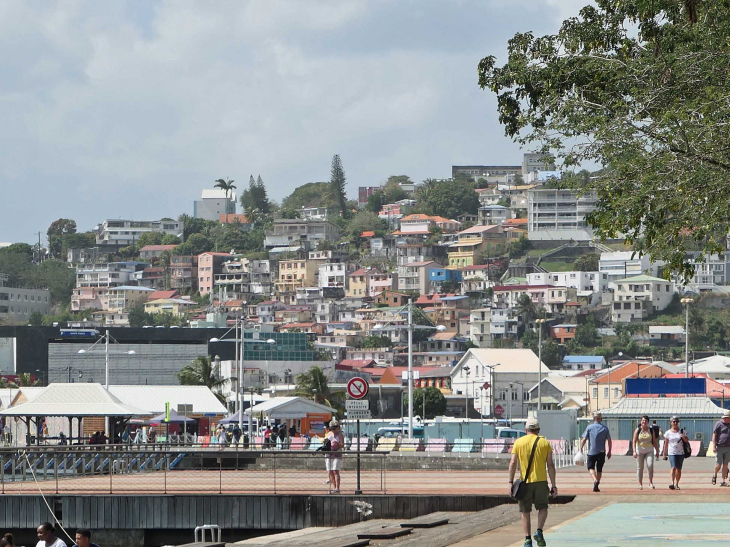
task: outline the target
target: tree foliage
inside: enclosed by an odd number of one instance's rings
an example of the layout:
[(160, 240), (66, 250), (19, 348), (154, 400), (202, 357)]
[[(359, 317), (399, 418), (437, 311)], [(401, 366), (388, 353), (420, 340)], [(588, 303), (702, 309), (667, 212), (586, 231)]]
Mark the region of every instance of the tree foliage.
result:
[(368, 198), (366, 209), (374, 213), (379, 213), (383, 205), (393, 203), (408, 198), (408, 194), (401, 188), (400, 184), (404, 183), (413, 184), (408, 176), (391, 176), (383, 187), (375, 191)]
[(209, 356), (199, 356), (181, 370), (177, 375), (181, 385), (203, 385), (212, 390), (220, 388), (223, 384), (225, 380), (220, 375), (220, 371), (216, 369), (214, 364)]
[(599, 266), (600, 256), (598, 253), (590, 253), (579, 256), (574, 263), (575, 270), (580, 271), (587, 272), (594, 271), (594, 272), (599, 270)]
[(333, 208), (337, 207), (337, 202), (334, 201), (330, 189), (330, 183), (326, 182), (310, 182), (296, 188), (290, 195), (283, 199), (281, 206), (282, 215), (284, 210), (294, 211), (298, 212), (303, 207), (322, 207)]
[(392, 347), (392, 342), (389, 336), (383, 335), (370, 335), (363, 340), (362, 345), (363, 348), (379, 348)]
[(296, 385), (294, 395), (308, 398), (318, 403), (333, 407), (335, 406), (335, 401), (341, 401), (343, 393), (338, 393), (334, 394), (330, 392), (329, 380), (323, 369), (318, 366), (312, 366), (306, 371), (297, 375), (295, 379)]
[(499, 116), (508, 137), (546, 153), (552, 150), (568, 169), (584, 162), (596, 162), (604, 168), (584, 189), (597, 192), (597, 208), (588, 218), (601, 238), (615, 238), (623, 234), (627, 241), (656, 260), (666, 260), (668, 274), (676, 270), (688, 280), (695, 266), (686, 256), (686, 250), (697, 248), (708, 254), (722, 252), (730, 226), (727, 180), (730, 169), (730, 129), (727, 90), (730, 86), (730, 8), (725, 0), (599, 0), (581, 10), (579, 16), (565, 20), (557, 34), (538, 37), (529, 32), (516, 34), (508, 43), (508, 62), (498, 67), (494, 55), (483, 58), (479, 65), (479, 86), (497, 94)]
[(249, 187), (242, 192), (240, 201), (244, 211), (247, 212), (252, 210), (256, 210), (263, 214), (269, 214), (271, 211), (271, 203), (268, 198), (267, 190), (260, 175), (255, 180), (251, 174), (249, 181)]
[(378, 215), (370, 211), (360, 211), (351, 218), (348, 223), (347, 228), (351, 236), (358, 238), (365, 231), (374, 231), (376, 235), (381, 237), (388, 231), (388, 226), (386, 221), (378, 217)]
[[(438, 416), (442, 416), (445, 414), (447, 405), (445, 396), (437, 387), (427, 387), (425, 388), (415, 388), (413, 392), (414, 403), (413, 401), (414, 413), (419, 415), (423, 419), (432, 419)], [(424, 406), (424, 389), (425, 391), (425, 409)], [(407, 395), (404, 399), (407, 405)]]
[(196, 255), (213, 250), (213, 243), (204, 235), (199, 233), (195, 233), (187, 237), (186, 241), (173, 249), (173, 254), (178, 255)]
[(332, 159), (331, 166), (330, 189), (333, 201), (336, 203), (342, 217), (346, 218), (349, 212), (347, 207), (346, 186), (346, 177), (339, 154), (335, 154)]
[(451, 219), (455, 219), (465, 213), (477, 214), (480, 205), (473, 181), (465, 178), (457, 178), (446, 180), (438, 180), (430, 179), (426, 180), (416, 193), (418, 211), (431, 215), (436, 215)]

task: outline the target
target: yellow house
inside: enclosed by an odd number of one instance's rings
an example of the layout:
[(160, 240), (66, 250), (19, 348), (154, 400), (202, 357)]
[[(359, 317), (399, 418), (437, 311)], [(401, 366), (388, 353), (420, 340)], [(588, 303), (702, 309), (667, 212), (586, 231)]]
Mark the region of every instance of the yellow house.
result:
[(304, 287), (312, 287), (317, 286), (318, 263), (313, 260), (291, 259), (289, 260), (281, 260), (279, 263), (279, 275), (275, 283), (277, 293), (282, 294), (291, 293), (295, 293), (297, 288)]
[(453, 269), (482, 264), (485, 257), (501, 255), (506, 247), (506, 237), (501, 225), (482, 226), (478, 225), (458, 233), (458, 241), (450, 245), (448, 255), (449, 262), (448, 267)]
[(144, 304), (145, 312), (152, 314), (167, 312), (169, 312), (175, 315), (185, 315), (188, 309), (196, 305), (195, 301), (183, 299), (155, 299)]

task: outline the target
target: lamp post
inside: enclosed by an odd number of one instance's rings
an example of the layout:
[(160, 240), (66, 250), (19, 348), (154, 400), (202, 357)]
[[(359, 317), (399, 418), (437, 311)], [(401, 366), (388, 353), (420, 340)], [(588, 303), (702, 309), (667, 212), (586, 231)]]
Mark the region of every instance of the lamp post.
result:
[(689, 357), (688, 359), (689, 351), (689, 314), (688, 316), (689, 308), (689, 304), (693, 302), (693, 298), (686, 296), (680, 299), (680, 303), (685, 304), (686, 316), (685, 339), (685, 378), (689, 378)]
[(468, 424), (468, 377), (470, 372), (470, 368), (468, 365), (463, 367), (463, 370), (465, 374), (465, 420)]
[[(241, 338), (232, 339), (212, 338), (208, 341), (211, 343), (226, 342), (233, 342), (241, 345), (238, 354), (239, 357), (238, 368), (237, 400), (240, 401), (239, 414), (239, 428), (243, 431), (243, 421), (242, 394), (245, 390), (243, 367), (244, 363), (244, 343), (259, 343), (264, 342), (269, 345), (275, 345), (277, 340), (269, 339), (263, 341), (259, 339), (243, 339), (243, 328), (241, 328)], [(251, 435), (251, 423), (249, 418), (249, 435)], [(233, 329), (229, 329), (223, 336), (225, 336)], [(217, 355), (216, 359), (219, 364), (220, 359)]]
[(484, 394), (485, 388), (483, 384), (480, 388), (480, 435), (481, 443), (484, 444), (484, 433), (483, 429), (484, 425)]
[(542, 385), (542, 363), (541, 359), (542, 349), (542, 335), (543, 325), (547, 319), (539, 318), (534, 321), (538, 326), (538, 367), (539, 371), (538, 392), (538, 405), (537, 412), (543, 409), (542, 408), (541, 383)]
[[(404, 326), (397, 326), (387, 327), (392, 322), (390, 321), (384, 325), (375, 325), (372, 330), (396, 330), (405, 328), (408, 333), (408, 438), (413, 438), (413, 364), (413, 331), (417, 329), (444, 331), (446, 327), (442, 325), (434, 326), (413, 325), (413, 302), (410, 298), (406, 307), (399, 309), (399, 313), (405, 311), (407, 312), (407, 324)], [(401, 413), (403, 406), (401, 401)]]
[(109, 358), (110, 354), (133, 355), (137, 353), (133, 350), (119, 352), (109, 351), (109, 345), (110, 339), (119, 344), (109, 333), (108, 328), (104, 335), (87, 350), (82, 349), (77, 352), (80, 355), (84, 355), (94, 351), (95, 347), (102, 341), (104, 341), (105, 361), (105, 389), (109, 389)]

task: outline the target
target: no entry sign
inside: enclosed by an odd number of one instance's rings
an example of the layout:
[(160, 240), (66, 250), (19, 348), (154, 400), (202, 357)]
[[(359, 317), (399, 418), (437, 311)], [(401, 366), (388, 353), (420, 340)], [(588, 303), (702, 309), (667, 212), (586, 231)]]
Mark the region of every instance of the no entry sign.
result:
[(368, 393), (369, 387), (367, 382), (363, 378), (355, 377), (348, 381), (347, 388), (347, 392), (350, 397), (354, 399), (362, 399), (366, 397)]
[(504, 409), (501, 405), (497, 405), (494, 409), (494, 412), (495, 416), (500, 417), (504, 413)]

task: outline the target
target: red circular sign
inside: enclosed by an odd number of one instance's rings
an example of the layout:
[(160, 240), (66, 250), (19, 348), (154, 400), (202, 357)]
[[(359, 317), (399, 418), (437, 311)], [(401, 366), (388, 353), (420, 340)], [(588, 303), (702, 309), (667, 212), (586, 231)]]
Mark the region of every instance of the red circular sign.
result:
[(497, 405), (494, 409), (494, 412), (495, 416), (499, 417), (500, 416), (504, 413), (504, 409), (501, 405)]
[(362, 378), (357, 377), (349, 380), (347, 387), (347, 392), (350, 397), (354, 399), (362, 399), (366, 397), (368, 393), (369, 387), (368, 383)]

